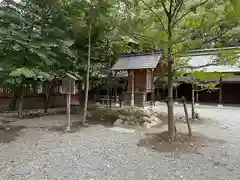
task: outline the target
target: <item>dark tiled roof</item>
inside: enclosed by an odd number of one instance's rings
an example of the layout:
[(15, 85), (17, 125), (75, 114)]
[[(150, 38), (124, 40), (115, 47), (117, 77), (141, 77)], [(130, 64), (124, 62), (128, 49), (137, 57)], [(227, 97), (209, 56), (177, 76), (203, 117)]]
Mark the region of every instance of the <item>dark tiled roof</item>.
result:
[(115, 64), (112, 68), (111, 70), (126, 70), (143, 69), (152, 69), (156, 68), (157, 65), (160, 59), (161, 55), (162, 54), (156, 53), (152, 54), (148, 53), (144, 54), (140, 53), (142, 54), (136, 54), (126, 55), (120, 56), (116, 63)]

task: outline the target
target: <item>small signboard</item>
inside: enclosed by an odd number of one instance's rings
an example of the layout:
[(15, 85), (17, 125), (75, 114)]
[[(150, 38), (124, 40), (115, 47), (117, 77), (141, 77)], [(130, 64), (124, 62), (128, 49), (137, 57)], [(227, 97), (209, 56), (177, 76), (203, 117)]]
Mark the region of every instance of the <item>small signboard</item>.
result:
[(62, 93), (65, 94), (76, 94), (76, 85), (75, 81), (78, 79), (72, 75), (68, 73), (66, 75), (62, 80)]
[(71, 127), (71, 121), (70, 117), (71, 107), (71, 95), (76, 93), (76, 88), (75, 81), (78, 79), (72, 75), (68, 73), (67, 73), (65, 77), (63, 77), (62, 82), (62, 92), (63, 94), (67, 94), (67, 112), (68, 118), (67, 127), (66, 131), (70, 131)]

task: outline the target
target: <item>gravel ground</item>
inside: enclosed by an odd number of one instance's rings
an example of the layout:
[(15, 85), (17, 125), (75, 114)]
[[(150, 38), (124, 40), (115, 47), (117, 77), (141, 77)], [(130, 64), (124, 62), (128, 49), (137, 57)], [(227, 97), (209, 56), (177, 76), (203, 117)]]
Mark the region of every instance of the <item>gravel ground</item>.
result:
[[(142, 132), (135, 130), (134, 133), (122, 133), (118, 131), (109, 130), (109, 128), (101, 125), (94, 125), (86, 128), (82, 128), (72, 133), (64, 133), (54, 126), (64, 126), (66, 116), (53, 116), (37, 118), (29, 120), (23, 120), (11, 123), (13, 127), (25, 126), (21, 128), (17, 128), (13, 135), (8, 137), (8, 141), (0, 143), (0, 179), (3, 180), (75, 180), (172, 180), (208, 180), (212, 179), (221, 180), (235, 180), (240, 179), (240, 126), (238, 125), (240, 112), (239, 109), (231, 110), (231, 109), (197, 108), (201, 116), (214, 119), (206, 123), (201, 123), (193, 127), (194, 131), (200, 132), (211, 138), (228, 141), (201, 148), (199, 154), (181, 154), (176, 157), (174, 153), (166, 152), (162, 153), (143, 147), (137, 145), (141, 138), (143, 138)], [(174, 108), (176, 114), (181, 115), (182, 111), (182, 107), (178, 106)], [(165, 105), (158, 105), (156, 109), (163, 112), (166, 111)], [(78, 116), (73, 116), (74, 121), (78, 120)]]

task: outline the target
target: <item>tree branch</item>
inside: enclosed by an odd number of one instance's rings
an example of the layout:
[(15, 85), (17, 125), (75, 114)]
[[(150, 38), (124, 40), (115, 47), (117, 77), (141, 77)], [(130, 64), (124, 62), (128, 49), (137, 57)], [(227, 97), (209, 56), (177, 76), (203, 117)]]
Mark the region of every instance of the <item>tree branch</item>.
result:
[(172, 15), (172, 10), (173, 4), (173, 0), (171, 0), (169, 10), (169, 14)]
[(207, 3), (209, 0), (205, 0), (205, 1), (196, 5), (194, 5), (194, 6), (189, 8), (188, 11), (181, 16), (177, 19), (176, 20), (173, 24), (174, 27), (178, 21), (179, 22), (180, 21), (190, 13), (194, 10), (192, 9), (195, 9)]
[[(210, 39), (206, 40), (201, 43), (202, 45), (202, 46), (213, 41), (214, 40), (218, 39), (219, 38), (225, 34), (229, 31), (233, 29), (231, 28), (228, 29), (220, 33), (216, 36)], [(182, 50), (178, 51), (174, 53), (172, 54), (175, 55), (176, 55), (182, 52), (180, 51)]]
[(140, 1), (157, 17), (160, 22), (162, 27), (163, 27), (164, 31), (167, 32), (163, 22), (161, 18), (149, 5), (143, 0)]
[[(164, 4), (163, 0), (161, 0), (161, 3), (167, 16), (171, 15), (169, 13), (169, 12), (166, 7), (165, 2)], [(171, 1), (172, 3), (172, 0)]]
[(192, 69), (190, 70), (196, 69), (194, 70), (198, 69), (210, 66), (217, 65), (219, 64), (216, 63), (208, 63), (208, 64), (197, 66), (189, 66), (191, 65), (182, 66), (175, 68), (174, 71), (176, 71), (182, 69)]
[[(176, 16), (177, 18), (177, 16), (181, 9), (183, 4), (183, 0), (176, 0), (175, 5), (176, 3), (176, 5), (173, 11), (174, 12), (173, 15), (173, 20)], [(177, 3), (178, 1), (178, 5)]]
[(207, 90), (212, 91), (214, 91), (219, 89), (221, 88), (211, 88), (205, 87), (207, 88), (202, 88), (194, 91), (198, 91), (198, 92)]

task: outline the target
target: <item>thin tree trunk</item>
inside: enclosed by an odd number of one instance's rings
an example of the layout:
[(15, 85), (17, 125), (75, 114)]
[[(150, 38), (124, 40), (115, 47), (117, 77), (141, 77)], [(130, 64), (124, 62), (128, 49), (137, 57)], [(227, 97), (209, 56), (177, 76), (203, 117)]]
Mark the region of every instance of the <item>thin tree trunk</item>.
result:
[(23, 98), (24, 94), (23, 85), (21, 85), (19, 91), (18, 106), (18, 118), (21, 119), (23, 118), (23, 102), (24, 96)]
[(112, 87), (110, 90), (110, 110), (112, 107)]
[(196, 119), (195, 118), (195, 86), (196, 85), (192, 84), (192, 104), (191, 102), (192, 110), (192, 120)]
[(121, 108), (123, 105), (123, 90), (119, 96), (120, 106)]
[(119, 103), (118, 102), (118, 100), (117, 95), (118, 95), (117, 91), (117, 87), (115, 85), (114, 90), (114, 92), (115, 104)]
[(194, 88), (196, 88), (196, 103), (199, 103), (199, 90), (198, 86)]
[(49, 84), (49, 82), (44, 82), (44, 89), (45, 93), (43, 94), (45, 95), (44, 98), (45, 96), (44, 101), (44, 113), (47, 113), (48, 111), (50, 99), (50, 94), (51, 88)]
[(183, 100), (183, 104), (185, 116), (186, 122), (188, 127), (189, 137), (191, 138), (192, 137), (192, 133), (191, 126), (189, 121), (187, 108), (186, 104), (186, 100), (184, 96), (182, 99)]
[(173, 17), (169, 17), (172, 15), (169, 15), (168, 20), (168, 46), (167, 50), (168, 64), (168, 129), (169, 137), (171, 138), (175, 138), (175, 125), (173, 117), (173, 69), (172, 44), (172, 22), (171, 18)]
[[(112, 86), (112, 74), (109, 74), (107, 78), (107, 109), (111, 109), (111, 95), (110, 86)], [(110, 70), (111, 66), (111, 59), (109, 56), (108, 61), (108, 67)]]
[(96, 92), (97, 90), (96, 95), (96, 102), (99, 102), (100, 97), (99, 99), (100, 96), (99, 87), (97, 87)]
[(71, 94), (72, 93), (68, 92), (67, 97), (67, 117), (68, 115), (67, 126), (66, 131), (71, 131)]
[(89, 27), (88, 40), (89, 40), (88, 45), (88, 57), (87, 70), (86, 81), (85, 96), (84, 112), (83, 115), (83, 120), (82, 122), (84, 126), (86, 124), (87, 108), (88, 98), (89, 84), (90, 68), (91, 52), (91, 27), (92, 29), (91, 25), (91, 23)]
[(157, 101), (160, 101), (161, 100), (160, 93), (160, 89), (158, 87), (157, 92)]
[(107, 87), (107, 109), (110, 109), (110, 94), (109, 87)]
[(84, 107), (85, 97), (86, 91), (85, 93), (86, 87), (86, 82), (83, 86), (83, 84), (81, 84), (81, 88), (79, 90), (79, 103), (81, 107), (83, 105)]
[(19, 88), (15, 88), (15, 90), (14, 88), (11, 94), (11, 97), (10, 102), (8, 108), (10, 111), (15, 111), (16, 110), (16, 106), (19, 98), (18, 96), (19, 92)]

